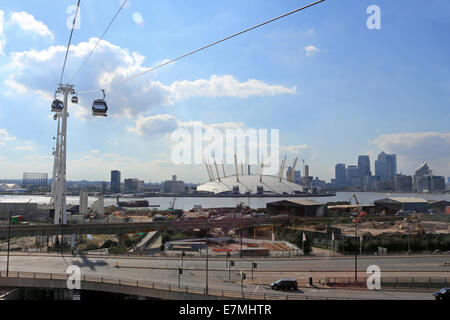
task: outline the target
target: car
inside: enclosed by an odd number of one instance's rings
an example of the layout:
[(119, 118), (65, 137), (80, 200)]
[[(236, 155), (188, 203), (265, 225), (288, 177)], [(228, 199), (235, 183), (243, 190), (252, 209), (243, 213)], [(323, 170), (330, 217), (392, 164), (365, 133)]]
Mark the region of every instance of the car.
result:
[(450, 288), (442, 288), (441, 290), (433, 293), (434, 298), (437, 300), (443, 301), (444, 300), (450, 300)]
[(270, 285), (270, 288), (273, 290), (289, 290), (294, 291), (298, 290), (298, 285), (296, 280), (294, 279), (281, 279), (274, 282)]

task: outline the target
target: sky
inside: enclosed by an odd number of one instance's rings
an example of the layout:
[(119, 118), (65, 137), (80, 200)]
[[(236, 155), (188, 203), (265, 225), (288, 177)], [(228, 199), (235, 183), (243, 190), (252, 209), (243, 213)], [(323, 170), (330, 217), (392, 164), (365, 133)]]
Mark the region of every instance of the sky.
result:
[[(410, 174), (426, 160), (435, 175), (450, 176), (450, 4), (447, 0), (425, 2), (401, 0), (329, 0), (232, 39), (132, 80), (105, 90), (109, 117), (93, 117), (90, 110), (92, 101), (102, 97), (100, 93), (79, 94), (79, 105), (69, 104), (67, 151), (67, 180), (110, 180), (110, 170), (121, 170), (123, 178), (138, 178), (148, 182), (160, 182), (176, 174), (181, 181), (200, 183), (208, 180), (204, 165), (175, 165), (171, 159), (172, 131), (182, 128), (190, 130), (195, 123), (206, 129), (279, 129), (280, 157), (286, 155), (290, 166), (297, 156), (310, 166), (310, 175), (329, 181), (334, 175), (335, 163), (356, 164), (358, 155), (369, 154), (374, 172), (374, 160), (381, 151), (398, 154), (398, 173)], [(129, 0), (86, 64), (73, 80), (75, 74), (121, 5), (119, 0), (81, 0), (79, 23), (74, 31), (63, 80), (74, 85), (76, 91), (97, 90), (256, 24), (306, 5), (308, 1), (217, 0), (163, 1)], [(76, 0), (9, 1), (0, 0), (0, 179), (20, 179), (24, 172), (53, 172), (52, 150), (57, 128), (49, 107), (60, 77)], [(367, 22), (374, 12), (367, 10), (372, 4), (380, 8), (380, 29), (368, 29)], [(227, 165), (227, 172), (231, 174), (234, 169)]]

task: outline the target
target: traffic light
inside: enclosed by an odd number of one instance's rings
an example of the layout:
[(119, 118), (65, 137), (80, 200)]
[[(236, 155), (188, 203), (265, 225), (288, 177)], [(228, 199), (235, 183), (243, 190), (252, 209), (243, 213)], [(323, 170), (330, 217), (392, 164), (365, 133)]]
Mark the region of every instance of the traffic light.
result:
[(227, 252), (226, 255), (228, 259), (231, 255), (230, 252)]
[(244, 273), (242, 273), (242, 279), (245, 280), (246, 278), (246, 274)]
[(180, 275), (183, 274), (183, 271), (180, 267), (179, 269), (179, 273)]
[(257, 269), (257, 264), (255, 261), (253, 264), (253, 268), (256, 269)]
[(230, 260), (230, 267), (234, 267), (235, 266), (235, 262)]

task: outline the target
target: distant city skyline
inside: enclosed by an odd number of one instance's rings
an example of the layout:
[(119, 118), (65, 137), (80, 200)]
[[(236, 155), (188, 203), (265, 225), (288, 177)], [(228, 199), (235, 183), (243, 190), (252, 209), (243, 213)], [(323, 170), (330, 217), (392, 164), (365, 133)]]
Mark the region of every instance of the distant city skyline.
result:
[[(450, 2), (437, 0), (428, 6), (405, 0), (377, 2), (382, 12), (382, 29), (367, 29), (367, 7), (374, 3), (370, 0), (329, 1), (252, 31), (112, 89), (106, 88), (108, 83), (119, 81), (126, 75), (132, 75), (238, 31), (299, 7), (299, 1), (230, 0), (225, 3), (203, 0), (192, 3), (176, 0), (162, 2), (130, 1), (120, 14), (84, 68), (73, 81), (76, 91), (105, 87), (109, 117), (93, 119), (90, 108), (93, 100), (102, 97), (99, 93), (79, 94), (79, 105), (69, 104), (67, 151), (67, 180), (110, 180), (110, 170), (120, 170), (122, 176), (148, 181), (165, 181), (175, 174), (182, 181), (200, 183), (209, 180), (204, 166), (175, 166), (171, 161), (172, 144), (170, 134), (181, 127), (190, 130), (199, 123), (203, 129), (280, 129), (280, 155), (288, 157), (287, 164), (291, 166), (295, 158), (304, 159), (309, 168), (309, 175), (328, 181), (334, 177), (336, 162), (357, 165), (357, 155), (370, 155), (372, 176), (375, 171), (373, 161), (380, 152), (397, 155), (397, 173), (411, 174), (423, 162), (428, 162), (435, 175), (450, 176), (450, 111), (449, 107), (450, 77), (448, 70), (450, 51), (450, 30), (446, 27), (450, 18)], [(3, 1), (0, 5), (0, 169), (0, 179), (18, 179), (26, 172), (45, 172), (52, 176), (52, 152), (56, 127), (50, 108), (65, 56), (65, 48), (70, 31), (65, 27), (71, 14), (67, 14), (68, 2), (51, 0), (33, 1)], [(74, 33), (63, 82), (70, 81), (119, 7), (119, 0), (106, 7), (102, 1), (81, 2), (81, 25)], [(227, 173), (232, 174), (233, 166), (226, 166)], [(133, 19), (133, 13), (139, 13), (139, 20)]]

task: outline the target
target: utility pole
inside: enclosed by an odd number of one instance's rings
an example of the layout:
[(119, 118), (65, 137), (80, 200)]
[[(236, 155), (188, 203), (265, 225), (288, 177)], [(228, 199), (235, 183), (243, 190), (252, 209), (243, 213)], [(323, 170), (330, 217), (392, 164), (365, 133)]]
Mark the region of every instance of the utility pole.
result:
[(182, 251), (181, 256), (181, 269), (183, 269), (183, 258), (185, 255), (185, 251)]
[(179, 268), (178, 273), (178, 288), (180, 288), (180, 279), (182, 272), (183, 274), (183, 269), (181, 268)]
[(206, 236), (206, 279), (205, 294), (208, 294), (208, 236), (209, 228), (208, 230), (209, 215), (208, 217), (207, 223)]
[(12, 212), (10, 210), (9, 215), (8, 233), (8, 239), (7, 256), (7, 262), (6, 275), (8, 278), (9, 274), (9, 260), (10, 242), (10, 238), (11, 220), (11, 214)]
[(241, 278), (240, 276), (241, 280), (241, 297), (243, 294), (243, 280), (247, 279), (246, 278), (246, 274), (242, 271), (240, 273)]
[(231, 269), (232, 265), (234, 268), (234, 261), (230, 260), (229, 262), (228, 269), (228, 279), (230, 282), (231, 278)]
[(354, 269), (355, 277), (355, 282), (357, 282), (357, 223), (355, 219), (355, 245), (354, 243), (355, 247), (355, 271)]
[(410, 246), (410, 221), (408, 217), (408, 250), (407, 254), (410, 255), (411, 251)]
[(241, 207), (241, 211), (240, 228), (240, 258), (242, 258), (243, 243), (242, 234), (243, 230), (242, 232), (243, 220), (243, 210)]
[(253, 260), (250, 262), (252, 263), (252, 267), (251, 272), (252, 270), (252, 284), (254, 281), (254, 269), (258, 268), (257, 267), (257, 263), (253, 262)]

